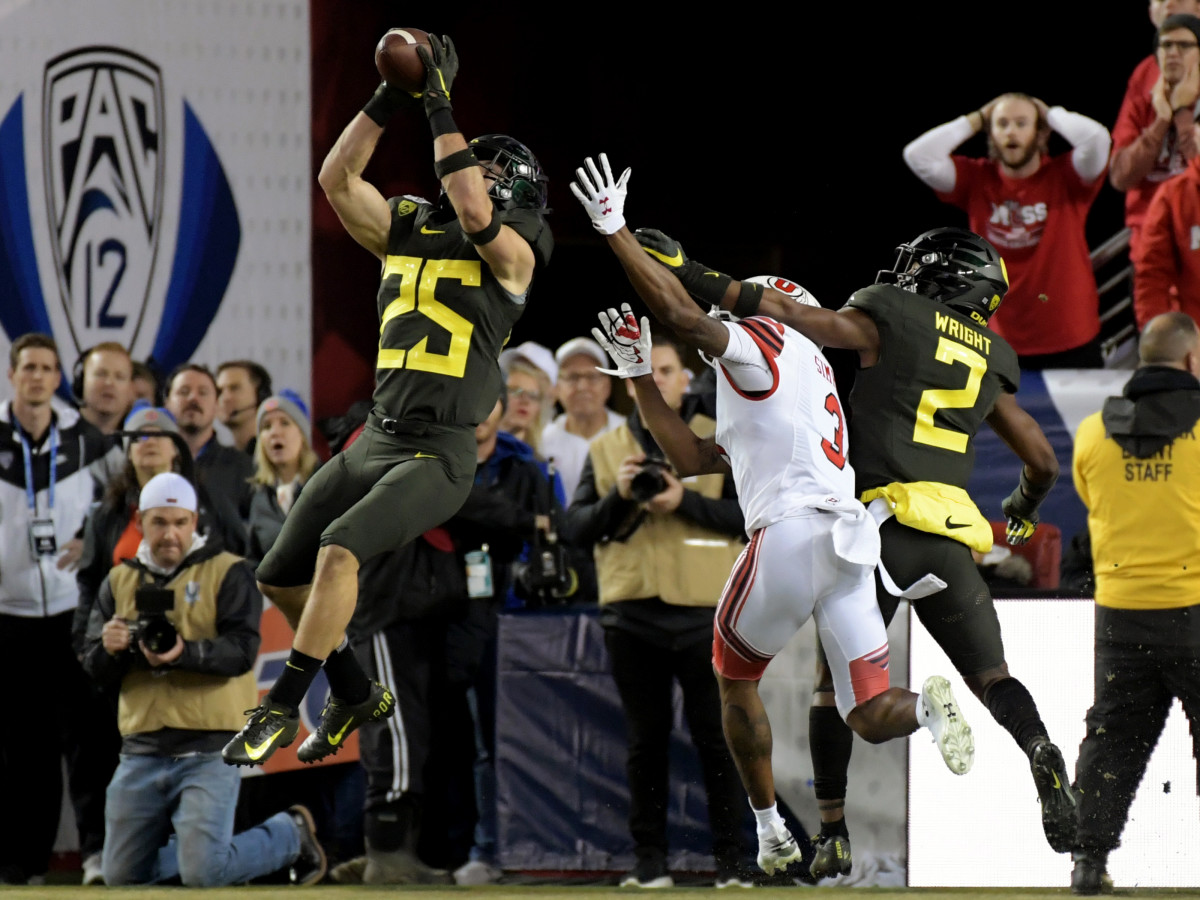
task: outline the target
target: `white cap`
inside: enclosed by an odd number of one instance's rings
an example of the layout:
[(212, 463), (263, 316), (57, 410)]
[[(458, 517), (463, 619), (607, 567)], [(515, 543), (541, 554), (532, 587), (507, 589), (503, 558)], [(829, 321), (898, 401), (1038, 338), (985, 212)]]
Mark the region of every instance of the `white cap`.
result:
[(569, 358), (576, 355), (585, 355), (589, 356), (602, 366), (609, 367), (608, 357), (598, 343), (587, 337), (576, 337), (565, 342), (555, 351), (555, 359), (560, 367)]
[(197, 512), (197, 499), (196, 492), (192, 485), (184, 476), (171, 472), (156, 475), (150, 479), (142, 489), (139, 499), (139, 510), (143, 512), (157, 508), (174, 508)]
[(516, 347), (504, 350), (499, 356), (498, 361), (502, 372), (507, 376), (512, 360), (522, 358), (546, 374), (552, 384), (557, 381), (558, 366), (553, 355), (549, 349), (542, 345), (532, 341), (526, 341)]

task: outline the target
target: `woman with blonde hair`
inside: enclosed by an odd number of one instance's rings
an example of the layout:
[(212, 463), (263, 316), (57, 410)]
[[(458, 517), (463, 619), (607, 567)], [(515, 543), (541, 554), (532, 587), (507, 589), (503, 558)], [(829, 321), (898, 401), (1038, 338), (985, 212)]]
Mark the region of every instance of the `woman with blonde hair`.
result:
[(257, 410), (257, 439), (254, 453), (255, 473), (251, 480), (256, 489), (251, 501), (248, 527), (249, 535), (247, 558), (256, 563), (260, 562), (277, 538), (285, 518), (304, 485), (320, 465), (320, 460), (311, 445), (311, 420), (308, 408), (301, 397), (291, 389), (284, 389), (263, 401)]
[(508, 404), (500, 428), (531, 447), (540, 455), (541, 433), (552, 417), (554, 401), (553, 390), (557, 374), (557, 365), (551, 352), (541, 345), (528, 340), (517, 347), (503, 352), (499, 360), (506, 379)]

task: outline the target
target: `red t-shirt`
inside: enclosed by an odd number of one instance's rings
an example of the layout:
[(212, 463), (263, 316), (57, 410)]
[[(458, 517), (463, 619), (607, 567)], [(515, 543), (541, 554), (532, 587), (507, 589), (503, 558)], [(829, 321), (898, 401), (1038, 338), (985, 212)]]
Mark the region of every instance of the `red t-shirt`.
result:
[(937, 194), (944, 201), (966, 211), (970, 229), (990, 240), (1004, 258), (1010, 281), (1009, 290), (989, 325), (1009, 342), (1019, 356), (1062, 352), (1088, 343), (1099, 334), (1099, 299), (1085, 232), (1086, 215), (1105, 181), (1102, 175), (1086, 185), (1075, 170), (1069, 153), (1046, 159), (1036, 173), (1026, 178), (1016, 179), (1005, 177), (994, 160), (954, 155), (956, 182), (953, 192)]

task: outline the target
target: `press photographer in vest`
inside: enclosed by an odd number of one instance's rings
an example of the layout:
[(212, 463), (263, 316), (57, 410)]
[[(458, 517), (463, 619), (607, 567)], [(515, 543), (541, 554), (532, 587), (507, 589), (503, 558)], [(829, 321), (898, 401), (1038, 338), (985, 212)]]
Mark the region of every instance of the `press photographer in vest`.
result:
[(223, 764), (219, 751), (241, 726), (245, 710), (258, 701), (253, 669), (260, 642), (258, 627), (263, 605), (249, 563), (197, 534), (196, 490), (184, 476), (169, 471), (153, 476), (141, 490), (139, 504), (143, 538), (134, 557), (113, 568), (103, 583), (90, 619), (83, 665), (99, 682), (120, 682), (118, 723), (122, 738), (120, 762), (108, 790), (102, 874), (107, 885), (159, 883), (178, 876), (185, 886), (214, 886), (242, 883), (291, 866), (293, 882), (310, 883), (325, 874), (325, 857), (314, 836), (314, 824), (309, 810), (296, 805), (241, 833), (233, 834), (240, 779), (237, 770)]

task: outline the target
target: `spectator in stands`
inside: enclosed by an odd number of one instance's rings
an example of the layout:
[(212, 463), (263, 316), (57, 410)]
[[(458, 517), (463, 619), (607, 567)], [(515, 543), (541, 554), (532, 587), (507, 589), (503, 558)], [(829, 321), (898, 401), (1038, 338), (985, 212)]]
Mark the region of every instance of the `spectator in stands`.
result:
[(320, 460), (311, 445), (311, 418), (307, 405), (297, 393), (289, 389), (282, 389), (278, 394), (265, 398), (258, 407), (256, 417), (257, 439), (253, 454), (255, 465), (253, 480), (255, 488), (249, 512), (247, 557), (257, 565), (277, 538), (285, 517), (305, 484), (319, 466)]
[[(671, 732), (673, 683), (680, 682), (686, 717), (703, 768), (718, 884), (740, 884), (739, 859), (743, 824), (749, 813), (738, 774), (724, 738), (719, 694), (711, 663), (715, 604), (743, 546), (744, 524), (732, 479), (718, 474), (701, 475), (684, 485), (661, 460), (665, 457), (635, 408), (624, 424), (592, 441), (578, 488), (566, 515), (565, 535), (577, 545), (593, 545), (605, 639), (628, 730), (629, 823), (637, 863), (621, 885), (654, 888), (673, 885), (667, 865), (668, 752)], [(698, 396), (685, 393), (690, 379), (679, 344), (663, 338), (651, 350), (654, 380), (667, 404), (678, 411), (697, 435), (712, 436), (716, 422), (693, 409)]]
[(1095, 576), (1095, 625), (1094, 702), (1088, 713), (1076, 771), (1080, 807), (1071, 888), (1077, 894), (1098, 894), (1105, 886), (1107, 857), (1119, 844), (1132, 802), (1175, 697), (1179, 699), (1190, 723), (1194, 759), (1200, 760), (1200, 569), (1193, 563), (1200, 534), (1200, 445), (1196, 441), (1200, 410), (1200, 332), (1192, 318), (1180, 312), (1168, 312), (1151, 319), (1140, 334), (1138, 367), (1122, 392), (1082, 422), (1075, 438), (1073, 469), (1076, 488), (1087, 509)]
[(71, 387), (77, 398), (81, 417), (107, 436), (118, 429), (133, 404), (132, 388), (133, 362), (125, 347), (115, 342), (103, 342), (90, 348), (79, 358), (75, 372), (76, 382)]
[(620, 426), (625, 419), (606, 405), (611, 395), (611, 377), (597, 369), (608, 367), (608, 362), (601, 347), (589, 337), (577, 337), (563, 343), (555, 352), (558, 373), (555, 388), (556, 399), (565, 411), (544, 427), (541, 437), (541, 454), (553, 460), (568, 501), (572, 498), (580, 478), (591, 440)]
[(508, 389), (507, 411), (500, 425), (502, 429), (540, 453), (540, 439), (553, 407), (553, 392), (557, 374), (557, 366), (552, 353), (545, 347), (530, 340), (500, 354), (499, 361)]
[[(970, 229), (986, 238), (1002, 253), (1011, 283), (1003, 305), (992, 318), (989, 325), (1012, 345), (1023, 369), (1101, 367), (1099, 301), (1085, 230), (1086, 216), (1101, 187), (1110, 145), (1108, 131), (1094, 120), (1024, 94), (1005, 93), (977, 109), (926, 132), (905, 147), (902, 155), (911, 170), (943, 200), (966, 211)], [(986, 128), (989, 152), (986, 159), (951, 154), (956, 147)], [(1053, 129), (1073, 147), (1070, 154), (1048, 156), (1048, 142)]]
[(154, 370), (146, 363), (134, 359), (131, 385), (132, 401), (143, 400), (151, 406), (160, 406), (162, 401), (159, 388), (158, 378)]
[(75, 576), (64, 549), (81, 529), (95, 490), (89, 466), (107, 450), (106, 440), (73, 409), (56, 408), (51, 404), (62, 378), (57, 345), (49, 335), (32, 333), (19, 337), (10, 347), (8, 375), (13, 398), (0, 404), (0, 636), (0, 681), (19, 689), (21, 710), (36, 711), (36, 726), (11, 715), (0, 733), (0, 813), (7, 824), (5, 840), (0, 841), (0, 883), (23, 884), (46, 873), (58, 828), (64, 753), (81, 845), (88, 854), (98, 850), (103, 837), (103, 778), (93, 768), (87, 745), (87, 717), (50, 713), (67, 705), (73, 709), (91, 694), (90, 684), (71, 647), (71, 627), (77, 596)]
[[(220, 758), (220, 750), (241, 725), (242, 711), (257, 700), (254, 664), (260, 640), (258, 630), (262, 601), (248, 563), (196, 534), (197, 498), (190, 481), (174, 472), (154, 476), (142, 489), (138, 502), (144, 537), (135, 558), (113, 568), (102, 585), (86, 636), (85, 666), (97, 680), (120, 683), (119, 724), (123, 739), (121, 760), (108, 790), (103, 870), (106, 885), (161, 883), (178, 876), (185, 887), (240, 884), (291, 865), (293, 882), (307, 884), (322, 878), (327, 863), (308, 810), (299, 805), (235, 836), (233, 827), (240, 776)], [(147, 609), (154, 603), (158, 628), (146, 627)]]
[(176, 368), (166, 380), (166, 408), (173, 415), (194, 459), (196, 484), (203, 488), (213, 506), (213, 530), (208, 533), (208, 539), (219, 538), (227, 550), (243, 555), (246, 550), (246, 525), (252, 493), (251, 482), (254, 472), (254, 462), (242, 451), (222, 445), (218, 441), (213, 424), (216, 412), (217, 389), (215, 377), (207, 367), (193, 363), (186, 363)]
[[(1128, 80), (1126, 90), (1122, 103), (1122, 109), (1137, 101), (1131, 98), (1142, 98), (1150, 95), (1161, 75), (1157, 58), (1157, 52), (1152, 52), (1135, 67)], [(1148, 7), (1149, 18), (1155, 30), (1154, 50), (1157, 50), (1158, 30), (1167, 16), (1183, 13), (1195, 15), (1200, 11), (1200, 0), (1149, 0)]]
[(1163, 19), (1156, 32), (1156, 75), (1148, 91), (1144, 85), (1150, 71), (1144, 62), (1139, 68), (1143, 73), (1141, 86), (1131, 79), (1113, 130), (1109, 179), (1114, 188), (1125, 193), (1125, 224), (1131, 229), (1130, 258), (1136, 263), (1142, 249), (1141, 232), (1149, 205), (1159, 185), (1182, 172), (1187, 162), (1200, 152), (1193, 129), (1195, 118), (1194, 108), (1200, 93), (1200, 18), (1187, 12), (1178, 12)]
[[(1141, 248), (1134, 265), (1134, 307), (1139, 330), (1156, 316), (1172, 310), (1179, 310), (1200, 319), (1200, 154), (1190, 160), (1182, 173), (1160, 185), (1147, 211), (1141, 234)], [(1193, 127), (1200, 146), (1200, 125)]]
[(257, 412), (264, 401), (272, 395), (272, 384), (270, 375), (262, 365), (249, 360), (234, 360), (221, 363), (216, 370), (217, 400), (217, 418), (229, 431), (235, 447), (244, 451), (253, 458), (258, 425)]

